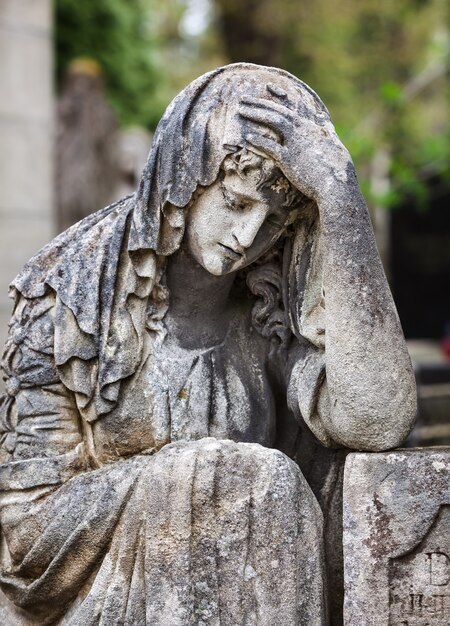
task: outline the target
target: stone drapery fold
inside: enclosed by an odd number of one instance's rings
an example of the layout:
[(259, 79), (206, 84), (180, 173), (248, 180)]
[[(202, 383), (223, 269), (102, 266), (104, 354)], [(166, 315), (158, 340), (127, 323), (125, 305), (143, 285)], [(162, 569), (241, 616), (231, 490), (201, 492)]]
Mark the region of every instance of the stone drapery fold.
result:
[[(53, 623), (65, 612), (63, 624), (70, 626), (104, 624), (112, 625), (193, 626), (197, 624), (264, 626), (302, 624), (321, 626), (325, 623), (324, 605), (322, 535), (322, 513), (307, 483), (296, 464), (281, 453), (255, 444), (242, 444), (208, 438), (193, 442), (170, 444), (153, 456), (140, 455), (76, 477), (33, 506), (32, 512), (25, 506), (22, 517), (16, 505), (10, 517), (7, 505), (2, 510), (2, 522), (12, 559), (11, 568), (4, 570), (0, 580), (3, 589), (14, 603), (39, 618), (42, 625)], [(67, 604), (76, 597), (67, 613)]]

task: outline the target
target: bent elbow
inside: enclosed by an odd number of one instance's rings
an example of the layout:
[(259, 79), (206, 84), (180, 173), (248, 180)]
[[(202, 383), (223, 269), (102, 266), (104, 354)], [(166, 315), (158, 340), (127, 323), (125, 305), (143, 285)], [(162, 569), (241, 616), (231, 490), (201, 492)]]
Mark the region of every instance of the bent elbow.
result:
[(380, 452), (401, 446), (408, 436), (414, 424), (417, 412), (417, 399), (415, 385), (410, 389), (387, 399), (383, 393), (381, 398), (377, 396), (377, 402), (358, 403), (352, 406), (335, 406), (330, 417), (330, 435), (339, 443), (347, 448), (364, 451)]

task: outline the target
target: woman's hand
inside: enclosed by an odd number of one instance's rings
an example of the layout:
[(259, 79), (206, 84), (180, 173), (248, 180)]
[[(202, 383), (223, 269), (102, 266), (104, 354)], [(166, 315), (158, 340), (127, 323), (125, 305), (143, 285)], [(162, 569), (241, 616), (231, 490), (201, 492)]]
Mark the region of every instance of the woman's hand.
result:
[(239, 110), (240, 115), (251, 123), (245, 133), (245, 140), (263, 155), (275, 162), (289, 181), (305, 195), (316, 200), (337, 181), (346, 182), (348, 166), (353, 167), (350, 155), (337, 136), (331, 123), (312, 119), (309, 112), (304, 115), (293, 109), (293, 104), (289, 102), (287, 94), (277, 86), (268, 83), (267, 90), (278, 98), (279, 102), (263, 98), (246, 97), (242, 98)]

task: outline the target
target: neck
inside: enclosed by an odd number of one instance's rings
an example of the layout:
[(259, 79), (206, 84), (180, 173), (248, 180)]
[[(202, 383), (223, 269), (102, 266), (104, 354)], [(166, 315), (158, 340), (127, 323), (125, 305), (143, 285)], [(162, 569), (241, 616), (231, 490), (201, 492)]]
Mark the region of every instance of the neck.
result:
[(235, 273), (219, 276), (212, 275), (196, 262), (193, 258), (185, 249), (182, 248), (169, 258), (166, 273), (166, 282), (170, 293), (169, 308), (165, 321), (170, 331), (180, 338), (188, 333), (194, 342), (196, 336), (207, 343), (221, 340), (227, 329), (228, 307), (230, 293), (235, 277)]

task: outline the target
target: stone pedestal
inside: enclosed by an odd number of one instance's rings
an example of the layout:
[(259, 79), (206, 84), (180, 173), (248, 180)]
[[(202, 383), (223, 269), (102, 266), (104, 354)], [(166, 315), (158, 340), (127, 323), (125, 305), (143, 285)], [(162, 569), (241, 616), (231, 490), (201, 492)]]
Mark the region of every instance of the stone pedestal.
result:
[(0, 225), (0, 343), (3, 348), (11, 307), (7, 292), (8, 285), (27, 260), (51, 238), (53, 232), (52, 191), (53, 187), (52, 174), (52, 81), (51, 0), (0, 0)]
[(448, 626), (450, 622), (450, 448), (438, 448), (401, 450), (383, 453), (353, 453), (347, 458), (344, 483), (344, 539), (345, 587), (344, 622), (346, 626)]

